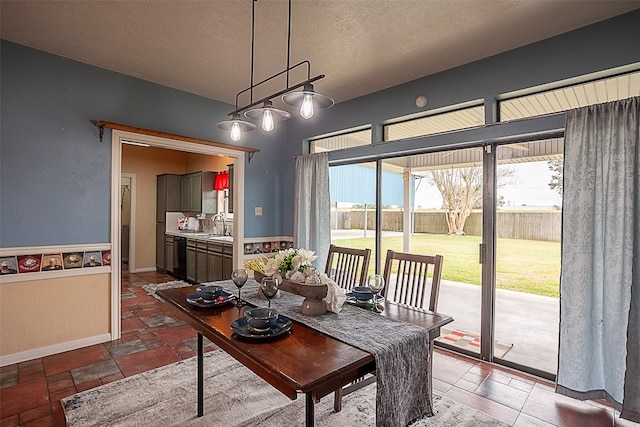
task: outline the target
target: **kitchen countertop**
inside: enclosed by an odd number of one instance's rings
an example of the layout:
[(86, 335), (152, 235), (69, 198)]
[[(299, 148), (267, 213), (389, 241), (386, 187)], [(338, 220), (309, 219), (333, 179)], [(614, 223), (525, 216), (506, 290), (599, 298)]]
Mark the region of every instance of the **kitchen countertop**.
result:
[(202, 240), (214, 242), (227, 243), (233, 243), (233, 236), (229, 236), (215, 235), (210, 233), (200, 232), (183, 232), (175, 231), (169, 232), (169, 231), (165, 233), (169, 235), (189, 238), (198, 240)]

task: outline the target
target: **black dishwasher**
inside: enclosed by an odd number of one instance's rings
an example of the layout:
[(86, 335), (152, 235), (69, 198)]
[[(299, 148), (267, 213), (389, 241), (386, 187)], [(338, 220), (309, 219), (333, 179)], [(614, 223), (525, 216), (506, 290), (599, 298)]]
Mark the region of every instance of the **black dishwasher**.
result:
[(187, 241), (186, 237), (174, 236), (173, 273), (175, 277), (182, 280), (186, 280), (186, 263)]

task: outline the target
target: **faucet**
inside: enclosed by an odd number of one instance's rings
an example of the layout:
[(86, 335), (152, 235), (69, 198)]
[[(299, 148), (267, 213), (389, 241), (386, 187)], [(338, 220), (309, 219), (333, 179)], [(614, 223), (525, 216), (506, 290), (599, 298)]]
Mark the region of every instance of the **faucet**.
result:
[(223, 212), (219, 212), (213, 216), (212, 221), (214, 222), (217, 220), (215, 219), (220, 219), (222, 221), (223, 225), (223, 230), (222, 235), (225, 236), (227, 235), (227, 231), (226, 220)]

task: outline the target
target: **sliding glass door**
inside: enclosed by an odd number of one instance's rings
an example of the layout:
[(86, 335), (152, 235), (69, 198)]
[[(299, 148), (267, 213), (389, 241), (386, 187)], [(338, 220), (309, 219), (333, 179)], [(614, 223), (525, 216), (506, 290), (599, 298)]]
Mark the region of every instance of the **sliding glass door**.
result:
[[(454, 321), (443, 329), (438, 345), (486, 360), (493, 360), (549, 377), (556, 373), (560, 252), (561, 179), (562, 139), (485, 146), (389, 158), (375, 162), (331, 167), (332, 219), (332, 242), (338, 245), (359, 248), (370, 248), (373, 252), (369, 274), (374, 272), (377, 258), (379, 272), (383, 269), (387, 250), (443, 256), (444, 260), (437, 311), (453, 316)], [(376, 236), (381, 242), (376, 252)]]
[(560, 248), (562, 202), (562, 163), (563, 139), (558, 138), (531, 142), (497, 146), (495, 152), (497, 161), (496, 238), (495, 347), (494, 357), (503, 359), (507, 363), (530, 368), (537, 373), (555, 374), (557, 370), (559, 311)]
[(478, 262), (478, 248), (482, 238), (482, 199), (483, 177), (481, 148), (471, 148), (393, 158), (382, 161), (381, 257), (380, 261), (383, 266), (387, 250), (429, 255), (442, 255), (444, 259), (437, 310), (452, 316), (454, 321), (443, 329), (440, 343), (472, 355), (480, 355), (481, 289), (481, 266)]
[(372, 250), (369, 272), (374, 273), (376, 223), (376, 162), (364, 163), (330, 167), (331, 219), (331, 242), (338, 246), (348, 247), (361, 249), (368, 248)]

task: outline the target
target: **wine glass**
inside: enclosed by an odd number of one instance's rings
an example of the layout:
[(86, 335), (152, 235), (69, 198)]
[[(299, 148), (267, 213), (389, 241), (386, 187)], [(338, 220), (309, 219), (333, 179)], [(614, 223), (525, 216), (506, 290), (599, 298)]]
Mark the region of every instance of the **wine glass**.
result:
[(271, 299), (277, 294), (279, 285), (278, 281), (275, 277), (271, 276), (265, 276), (261, 282), (261, 290), (264, 295), (268, 300), (268, 308), (270, 308)]
[(384, 277), (380, 274), (375, 274), (368, 277), (368, 284), (373, 293), (373, 304), (372, 311), (377, 313), (381, 313), (382, 311), (378, 306), (377, 302), (378, 298), (378, 293), (384, 288), (385, 284)]
[(236, 304), (236, 306), (240, 307), (246, 305), (246, 302), (241, 299), (241, 289), (248, 279), (248, 274), (246, 269), (234, 269), (231, 276), (233, 282), (238, 288), (238, 298)]

